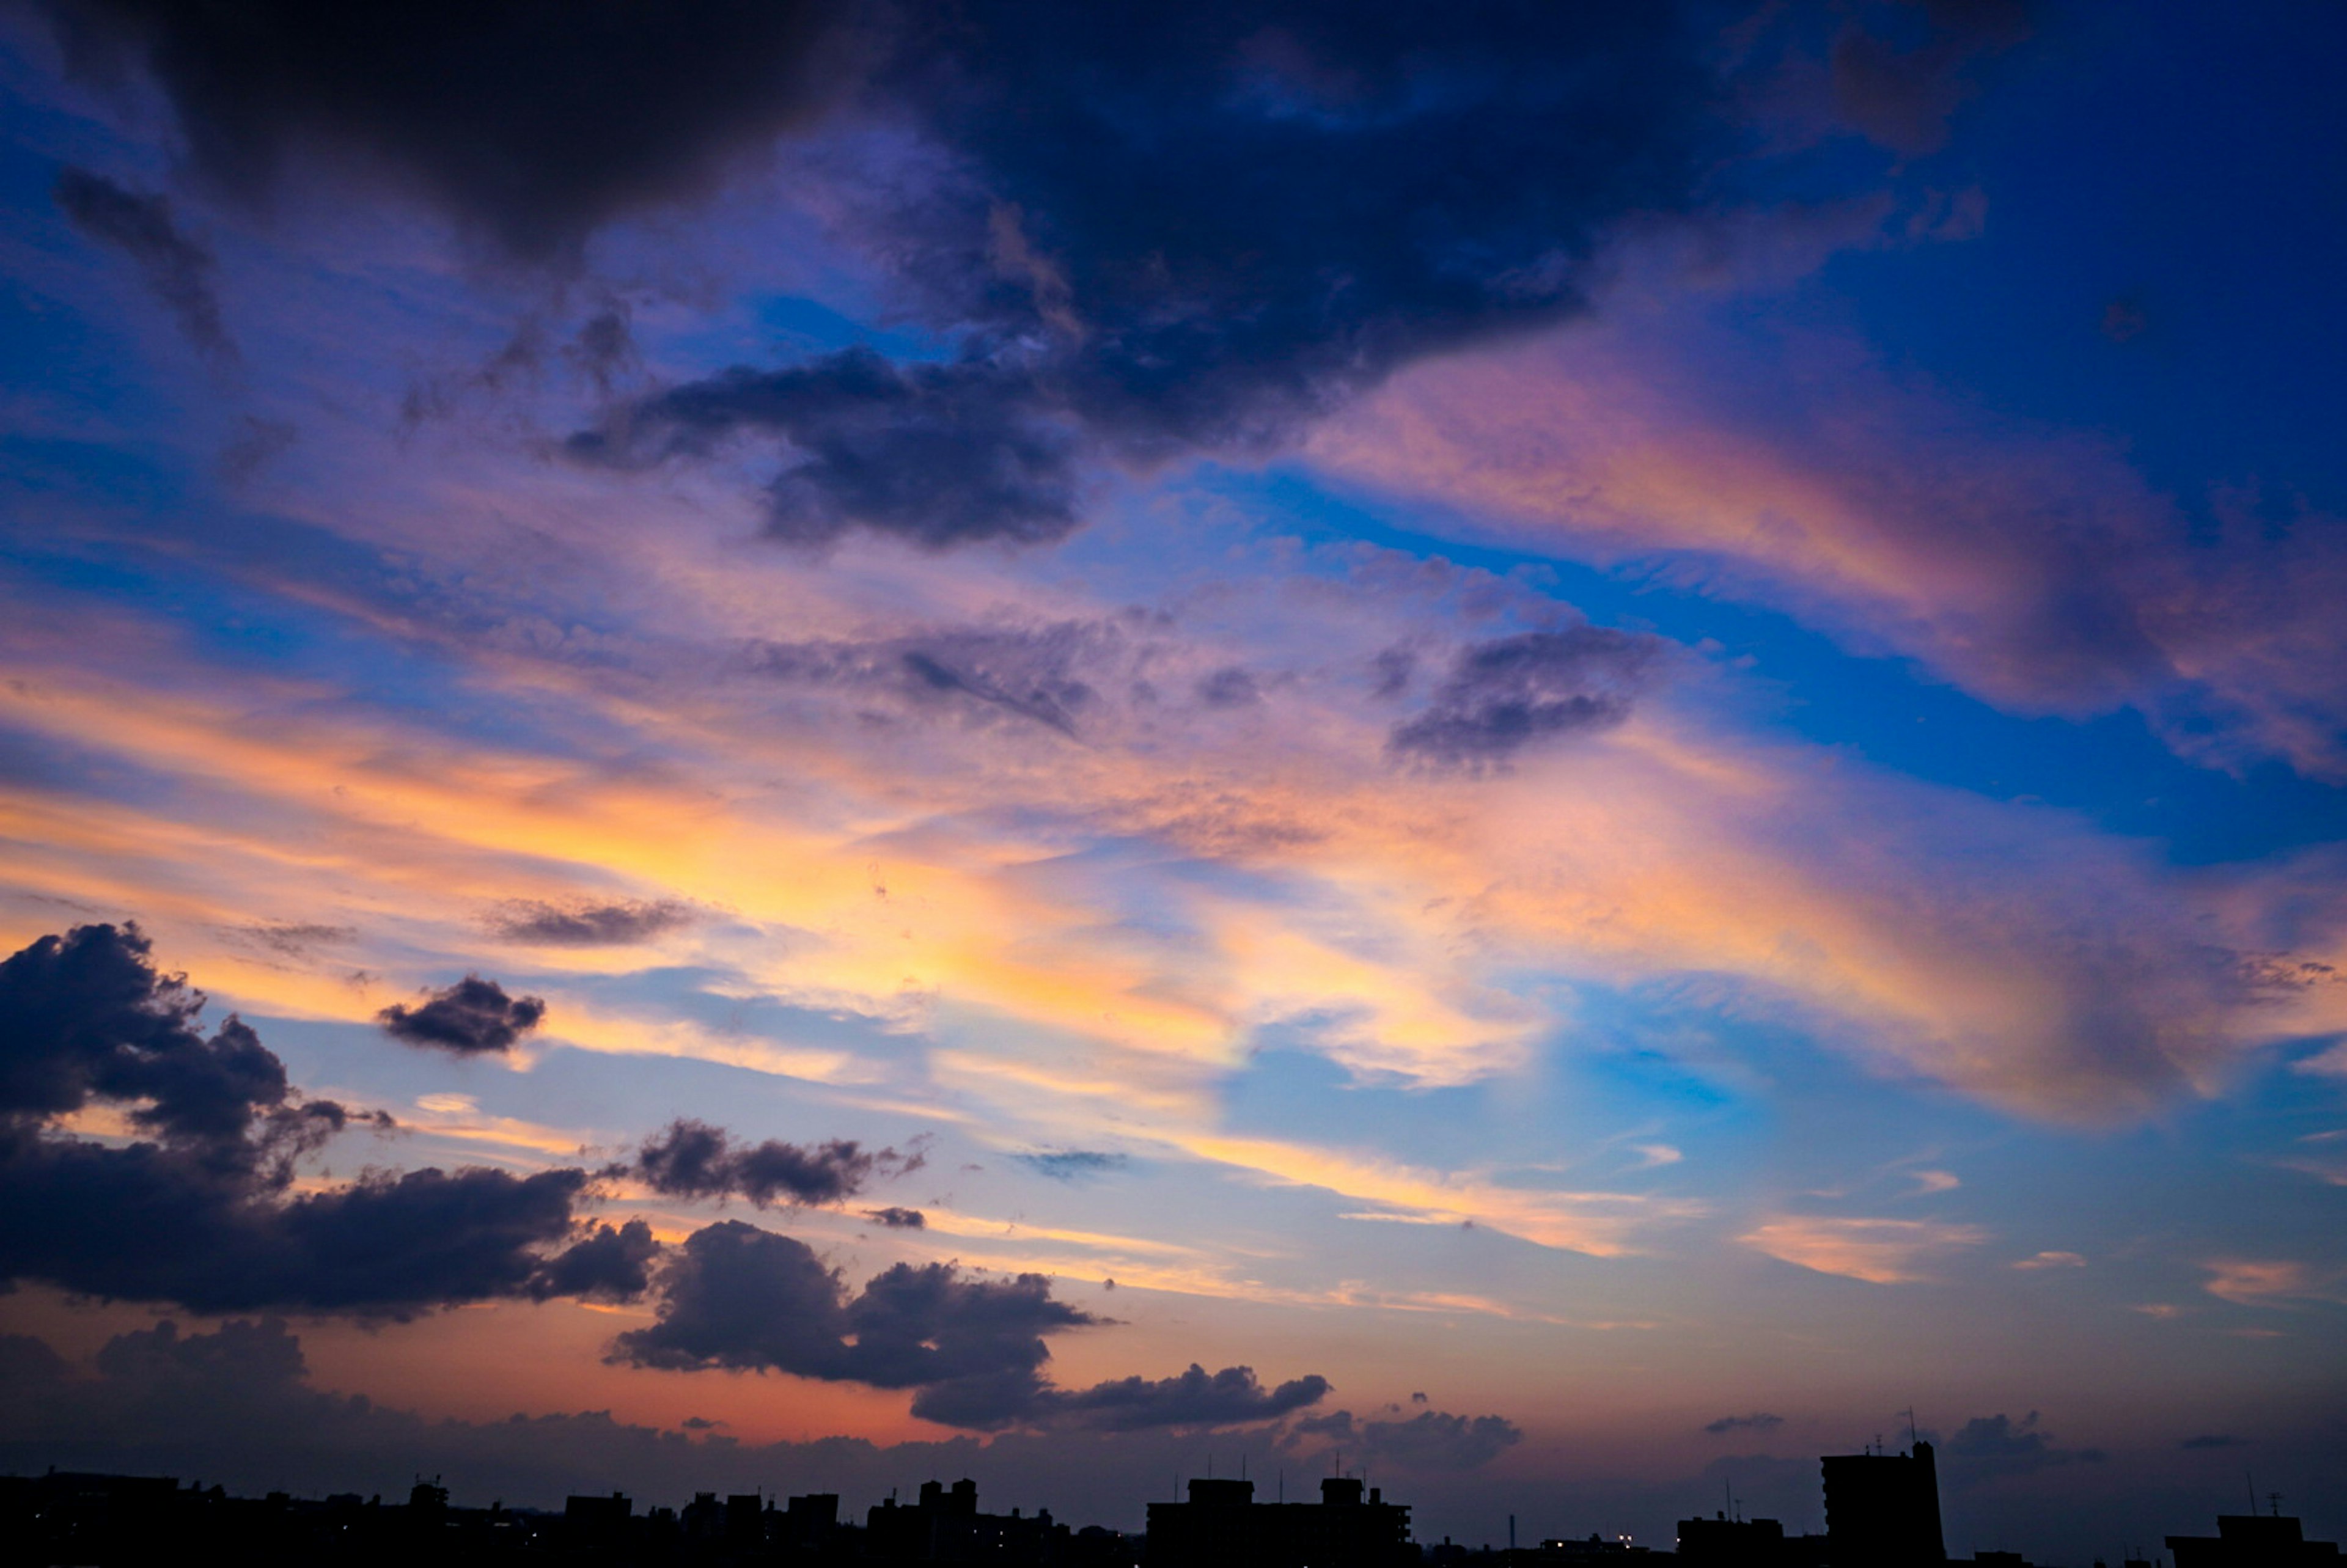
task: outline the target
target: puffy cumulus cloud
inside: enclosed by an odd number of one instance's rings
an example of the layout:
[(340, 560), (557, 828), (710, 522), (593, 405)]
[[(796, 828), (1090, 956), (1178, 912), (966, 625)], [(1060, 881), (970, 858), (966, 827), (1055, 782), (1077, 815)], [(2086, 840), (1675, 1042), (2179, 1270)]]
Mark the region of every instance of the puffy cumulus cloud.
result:
[(771, 1204), (830, 1204), (857, 1194), (876, 1172), (897, 1175), (920, 1167), (920, 1154), (904, 1155), (892, 1149), (867, 1151), (853, 1141), (831, 1141), (812, 1148), (770, 1140), (753, 1144), (737, 1143), (724, 1130), (682, 1118), (643, 1143), (631, 1168), (660, 1193), (676, 1196), (723, 1199), (738, 1194), (762, 1208)]
[[(208, 1040), (198, 1030), (206, 999), (181, 977), (162, 975), (152, 966), (150, 942), (136, 926), (93, 925), (41, 938), (0, 963), (0, 1111), (14, 1139), (43, 1122), (78, 1111), (94, 1099), (129, 1103), (132, 1124), (179, 1144), (211, 1150), (232, 1161), (255, 1120), (286, 1109), (291, 1090), (282, 1062), (232, 1014)], [(340, 1107), (320, 1104), (320, 1117), (339, 1119)]]
[(1414, 368), (1314, 436), (1311, 449), (1333, 474), (1434, 502), (1448, 516), (1585, 560), (1664, 563), (1676, 580), (1699, 590), (1789, 609), (1862, 652), (1904, 652), (1989, 702), (2022, 712), (2085, 714), (2131, 703), (2183, 754), (2222, 764), (2275, 753), (2322, 778), (2347, 777), (2347, 642), (2329, 610), (2347, 579), (2338, 520), (2244, 490), (2213, 490), (2195, 509), (2157, 491), (2109, 439), (1955, 407), (1936, 393), (1896, 379), (1856, 345), (1789, 331), (1765, 364), (1757, 345), (1659, 308), (1625, 308), (1598, 328)]
[(702, 193), (732, 157), (818, 113), (841, 83), (848, 5), (809, 0), (751, 5), (710, 0), (652, 7), (600, 0), (556, 18), (528, 0), (466, 5), (364, 0), (323, 10), (292, 0), (265, 0), (231, 11), (169, 0), (39, 0), (79, 57), (130, 58), (149, 70), (169, 94), (195, 162), (218, 186), (257, 199), (294, 159), (331, 149), (362, 169), (384, 169), (517, 256), (540, 261), (569, 255), (594, 227), (620, 213)]
[(1633, 695), (1666, 644), (1660, 638), (1583, 625), (1559, 631), (1532, 631), (1491, 640), (1461, 650), (1425, 711), (1394, 726), (1387, 745), (1395, 756), (1473, 770), (1502, 764), (1530, 743), (1620, 723), (1628, 716)]
[(425, 993), (426, 999), (418, 1005), (395, 1004), (382, 1009), (376, 1017), (387, 1034), (409, 1043), (443, 1050), (460, 1056), (507, 1052), (543, 1020), (546, 1009), (542, 999), (509, 996), (497, 982), (469, 975), (446, 988)]
[(698, 1230), (662, 1265), (659, 1318), (614, 1339), (609, 1358), (620, 1364), (671, 1370), (774, 1370), (805, 1378), (915, 1390), (911, 1413), (942, 1424), (978, 1430), (1071, 1427), (1118, 1432), (1262, 1424), (1317, 1403), (1328, 1392), (1327, 1379), (1310, 1374), (1266, 1389), (1249, 1367), (1231, 1367), (1211, 1374), (1196, 1364), (1171, 1378), (1115, 1378), (1080, 1389), (1062, 1389), (1045, 1380), (1049, 1335), (1109, 1322), (1052, 1296), (1049, 1279), (1032, 1273), (998, 1279), (975, 1277), (954, 1264), (894, 1265), (855, 1291), (804, 1242), (733, 1220)]
[(637, 945), (691, 924), (697, 915), (692, 906), (680, 899), (651, 900), (586, 901), (561, 903), (528, 899), (506, 901), (493, 911), (487, 924), (495, 934), (512, 942), (544, 946), (582, 948)]
[(1429, 1409), (1403, 1419), (1359, 1418), (1346, 1409), (1294, 1422), (1290, 1437), (1324, 1439), (1378, 1465), (1390, 1464), (1408, 1471), (1466, 1471), (1483, 1467), (1522, 1440), (1523, 1431), (1512, 1422), (1497, 1415), (1471, 1417)]
[(2034, 1410), (2017, 1422), (2004, 1414), (1970, 1419), (1948, 1441), (1944, 1450), (1951, 1471), (1960, 1480), (2013, 1474), (2026, 1474), (2051, 1466), (2076, 1461), (2096, 1463), (2106, 1457), (2097, 1449), (2062, 1449), (2051, 1433), (2039, 1429), (2039, 1413)]
[(888, 1389), (917, 1389), (913, 1413), (950, 1425), (988, 1429), (1010, 1424), (1030, 1414), (1044, 1392), (1039, 1371), (1050, 1355), (1043, 1335), (1101, 1321), (1051, 1296), (1048, 1281), (1035, 1274), (998, 1281), (971, 1278), (951, 1265), (894, 1265), (850, 1298), (842, 1281), (804, 1242), (727, 1220), (691, 1235), (665, 1266), (658, 1322), (618, 1336), (611, 1353), (615, 1361), (665, 1369), (771, 1369), (820, 1379), (857, 1381)]
[(1155, 1380), (1134, 1377), (1099, 1383), (1087, 1389), (1061, 1393), (1048, 1402), (1052, 1414), (1085, 1425), (1122, 1430), (1155, 1427), (1221, 1427), (1268, 1421), (1318, 1403), (1329, 1391), (1328, 1380), (1316, 1374), (1286, 1381), (1273, 1389), (1264, 1389), (1252, 1368), (1235, 1365), (1211, 1374), (1194, 1362), (1183, 1374)]
[(824, 200), (838, 232), (885, 268), (911, 313), (959, 339), (948, 359), (895, 365), (859, 347), (777, 369), (738, 368), (643, 398), (572, 445), (583, 459), (635, 463), (700, 454), (731, 435), (759, 435), (787, 453), (774, 489), (775, 531), (815, 543), (865, 527), (929, 545), (1058, 538), (1077, 524), (1086, 458), (1146, 463), (1193, 451), (1260, 451), (1411, 359), (1581, 310), (1588, 260), (1616, 220), (1683, 210), (1730, 136), (1701, 15), (1672, 6), (1584, 10), (1493, 3), (1438, 23), (1404, 6), (1127, 5), (1112, 20), (1085, 6), (1014, 1), (906, 28), (877, 65), (866, 97), (894, 116), (897, 137), (847, 137)]
[[(97, 925), (40, 939), (0, 964), (0, 1280), (42, 1280), (83, 1296), (178, 1303), (200, 1312), (274, 1307), (399, 1316), (468, 1300), (574, 1293), (621, 1297), (641, 1292), (649, 1232), (600, 1230), (576, 1239), (575, 1208), (590, 1178), (575, 1168), (520, 1176), (487, 1169), (379, 1173), (346, 1184), (295, 1190), (296, 1163), (354, 1119), (340, 1103), (295, 1099), (282, 1061), (232, 1016), (208, 1040), (197, 1030), (203, 996), (153, 967), (149, 941), (136, 927)], [(120, 1109), (140, 1139), (117, 1147), (54, 1132), (57, 1120), (97, 1106)]]
[(150, 291), (169, 309), (190, 342), (203, 353), (223, 362), (238, 356), (224, 325), (214, 283), (217, 263), (211, 250), (180, 228), (165, 196), (133, 192), (92, 171), (69, 166), (58, 172), (54, 199), (75, 228), (92, 240), (120, 251), (138, 265)]

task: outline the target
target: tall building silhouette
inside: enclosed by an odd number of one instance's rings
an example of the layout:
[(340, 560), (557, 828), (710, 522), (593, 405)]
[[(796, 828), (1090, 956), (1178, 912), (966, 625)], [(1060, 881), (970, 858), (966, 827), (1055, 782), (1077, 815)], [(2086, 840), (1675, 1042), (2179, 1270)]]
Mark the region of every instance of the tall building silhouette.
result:
[(1829, 1552), (1832, 1568), (1935, 1568), (1946, 1560), (1938, 1495), (1934, 1450), (1931, 1443), (1917, 1440), (1908, 1454), (1865, 1453), (1821, 1458)]

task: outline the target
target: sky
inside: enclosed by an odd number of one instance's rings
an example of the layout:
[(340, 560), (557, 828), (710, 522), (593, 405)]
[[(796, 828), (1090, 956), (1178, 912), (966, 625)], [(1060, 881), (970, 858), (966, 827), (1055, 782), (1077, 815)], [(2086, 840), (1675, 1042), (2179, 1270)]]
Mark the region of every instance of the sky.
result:
[(1660, 5), (610, 0), (583, 5), (20, 0), (0, 18), (0, 1467), (155, 1470), (248, 1491), (386, 1492), (443, 1471), (460, 1503), (558, 1504), (569, 1491), (836, 1490), (851, 1512), (932, 1477), (978, 1479), (983, 1502), (1132, 1530), (1187, 1476), (1246, 1471), (1267, 1491), (1343, 1468), (1413, 1506), (1419, 1539), (1635, 1533), (1727, 1505), (1819, 1530), (1817, 1455), (1936, 1439), (1950, 1549), (2115, 1561), (2271, 1491), (2332, 1540), (2347, 1519), (2347, 463), (2342, 452), (2347, 154), (2337, 7), (1947, 0)]

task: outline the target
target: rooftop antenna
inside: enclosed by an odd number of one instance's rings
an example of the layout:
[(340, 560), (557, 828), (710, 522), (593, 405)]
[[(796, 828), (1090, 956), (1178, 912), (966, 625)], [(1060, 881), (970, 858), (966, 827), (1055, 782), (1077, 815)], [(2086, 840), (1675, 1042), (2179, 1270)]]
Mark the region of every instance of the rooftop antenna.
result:
[(1284, 1505), (1284, 1466), (1277, 1470), (1277, 1483), (1278, 1487), (1277, 1499), (1280, 1503)]
[(2252, 1472), (2245, 1469), (2245, 1480), (2247, 1483), (2250, 1496), (2250, 1513), (2254, 1516), (2257, 1498)]
[(1915, 1413), (1911, 1405), (1903, 1413), (1907, 1416), (1910, 1431), (1911, 1447), (1919, 1440), (1916, 1425)]
[(2277, 1491), (2267, 1493), (2270, 1504), (2270, 1512), (2272, 1517), (2279, 1518), (2279, 1504), (2281, 1499), (2281, 1494)]

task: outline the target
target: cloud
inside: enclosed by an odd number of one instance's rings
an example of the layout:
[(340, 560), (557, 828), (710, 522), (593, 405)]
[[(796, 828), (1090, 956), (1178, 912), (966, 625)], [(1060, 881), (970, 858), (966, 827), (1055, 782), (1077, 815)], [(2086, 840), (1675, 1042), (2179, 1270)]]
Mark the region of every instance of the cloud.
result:
[(927, 1227), (927, 1217), (921, 1210), (905, 1207), (889, 1206), (864, 1211), (865, 1217), (887, 1228), (895, 1229), (921, 1229)]
[(886, 695), (912, 711), (951, 710), (972, 721), (1009, 720), (1035, 724), (1073, 739), (1102, 703), (1101, 683), (1126, 672), (1145, 651), (1130, 634), (1131, 617), (1011, 625), (929, 628), (896, 637), (864, 641), (757, 641), (747, 651), (751, 669), (794, 685), (848, 692), (866, 701)]
[(2052, 1434), (2037, 1429), (2038, 1414), (2034, 1409), (2018, 1423), (2004, 1414), (1970, 1419), (1949, 1440), (1944, 1450), (1952, 1469), (1961, 1476), (2026, 1474), (2046, 1467), (2076, 1461), (2097, 1462), (2106, 1457), (2100, 1450), (2067, 1450), (2057, 1447)]
[(2291, 1260), (2230, 1258), (2211, 1260), (2201, 1266), (2211, 1275), (2204, 1288), (2210, 1294), (2240, 1306), (2267, 1307), (2296, 1300), (2345, 1300), (2338, 1284), (2307, 1263)]
[(331, 152), (362, 169), (384, 171), (513, 254), (529, 260), (563, 260), (599, 225), (623, 213), (704, 193), (734, 157), (814, 117), (844, 83), (848, 6), (800, 0), (743, 6), (725, 0), (683, 0), (652, 8), (608, 4), (554, 26), (538, 5), (508, 4), (466, 8), (364, 0), (323, 10), (296, 0), (262, 0), (229, 11), (128, 0), (43, 0), (82, 52), (99, 46), (144, 64), (169, 94), (196, 164), (218, 187), (258, 200), (294, 159)]
[(1921, 7), (1929, 20), (1929, 36), (1906, 49), (1851, 18), (1836, 40), (1830, 54), (1830, 80), (1835, 107), (1851, 125), (1882, 146), (1912, 157), (1938, 151), (1946, 142), (1949, 118), (1975, 87), (1965, 72), (1979, 60), (2011, 47), (2030, 35), (2029, 6), (2024, 0), (1975, 0), (1963, 4), (1936, 4)]
[(794, 455), (770, 487), (768, 533), (789, 543), (824, 545), (859, 527), (892, 533), (933, 549), (988, 539), (1037, 544), (1061, 538), (1076, 527), (1075, 441), (1068, 420), (1043, 405), (1030, 377), (1016, 367), (978, 361), (897, 367), (860, 345), (796, 367), (764, 373), (738, 367), (714, 378), (664, 391), (615, 411), (605, 425), (572, 436), (565, 448), (574, 460), (636, 468), (682, 456), (707, 456), (726, 438), (752, 431), (780, 438)]
[(876, 1170), (894, 1174), (919, 1167), (920, 1155), (902, 1156), (892, 1149), (867, 1152), (854, 1141), (831, 1141), (812, 1148), (770, 1140), (753, 1145), (735, 1144), (727, 1132), (693, 1120), (680, 1119), (641, 1145), (633, 1167), (658, 1192), (675, 1196), (723, 1199), (739, 1194), (761, 1208), (778, 1203), (789, 1205), (835, 1204), (857, 1194)]
[(2214, 1434), (2202, 1434), (2185, 1439), (2178, 1444), (2179, 1448), (2188, 1450), (2214, 1450), (2247, 1445), (2251, 1440), (2229, 1435)]
[(1310, 1374), (1266, 1390), (1250, 1367), (1235, 1366), (1210, 1374), (1194, 1362), (1183, 1374), (1156, 1380), (1133, 1377), (1099, 1383), (1087, 1389), (1051, 1394), (1043, 1407), (1053, 1417), (1112, 1430), (1134, 1430), (1154, 1427), (1221, 1427), (1268, 1421), (1320, 1402), (1331, 1387), (1324, 1377)]
[(2106, 436), (1984, 414), (1901, 377), (1864, 345), (1787, 326), (1763, 339), (1728, 334), (1695, 299), (1684, 305), (1622, 309), (1589, 330), (1416, 366), (1313, 433), (1310, 452), (1339, 478), (1419, 499), (1530, 547), (1600, 563), (1664, 570), (1685, 590), (1788, 610), (1860, 654), (1904, 653), (1983, 701), (2014, 712), (2080, 716), (2133, 705), (2180, 755), (2228, 768), (2278, 755), (2318, 779), (2347, 778), (2347, 644), (2331, 610), (2347, 579), (2339, 519), (2309, 503), (2239, 486), (2179, 497), (2152, 485), (2126, 451)]
[[(574, 1242), (575, 1209), (590, 1178), (575, 1168), (517, 1176), (495, 1170), (419, 1170), (296, 1192), (296, 1163), (359, 1118), (338, 1102), (296, 1098), (280, 1060), (234, 1016), (206, 1040), (196, 1028), (205, 999), (180, 978), (157, 972), (146, 937), (134, 926), (97, 925), (39, 939), (0, 964), (0, 1281), (39, 1280), (92, 1297), (173, 1302), (206, 1313), (270, 1307), (401, 1317), (460, 1301), (579, 1292), (607, 1296), (630, 1295), (630, 1261), (640, 1276), (649, 1233), (602, 1228)], [(144, 1139), (118, 1147), (49, 1132), (49, 1123), (95, 1104), (119, 1107)]]
[(1757, 1432), (1770, 1431), (1785, 1424), (1782, 1417), (1771, 1413), (1757, 1412), (1747, 1415), (1725, 1417), (1708, 1423), (1703, 1429), (1706, 1433), (1717, 1436), (1742, 1430)]
[(539, 1301), (560, 1296), (608, 1302), (632, 1301), (651, 1289), (652, 1266), (664, 1252), (644, 1220), (631, 1220), (620, 1226), (601, 1224), (545, 1263), (532, 1275), (528, 1292)]
[(427, 1000), (415, 1007), (395, 1003), (378, 1012), (378, 1022), (395, 1039), (462, 1055), (506, 1052), (542, 1020), (546, 1009), (542, 999), (532, 997), (510, 998), (497, 982), (471, 974), (436, 992), (426, 991)]
[(164, 195), (134, 193), (91, 171), (69, 166), (60, 169), (54, 189), (55, 200), (75, 228), (90, 239), (121, 251), (138, 264), (151, 292), (170, 311), (191, 343), (202, 353), (221, 363), (237, 359), (237, 352), (224, 327), (212, 280), (218, 265), (210, 249), (180, 230)]
[(1038, 1173), (1058, 1182), (1074, 1184), (1124, 1169), (1129, 1157), (1122, 1153), (1078, 1149), (1016, 1153), (1010, 1158)]
[(1392, 728), (1387, 748), (1396, 757), (1472, 770), (1501, 764), (1530, 744), (1572, 733), (1610, 727), (1627, 718), (1633, 697), (1665, 645), (1658, 638), (1582, 625), (1563, 631), (1524, 632), (1462, 649), (1426, 710)]
[(1101, 1320), (1051, 1297), (1048, 1279), (1031, 1273), (999, 1281), (972, 1279), (953, 1264), (894, 1265), (850, 1298), (841, 1280), (803, 1242), (727, 1220), (695, 1232), (663, 1266), (660, 1315), (654, 1325), (619, 1335), (610, 1355), (616, 1362), (668, 1369), (775, 1370), (824, 1380), (851, 1380), (887, 1389), (915, 1389), (914, 1414), (951, 1425), (989, 1429), (1012, 1423), (1036, 1410), (1043, 1390), (1038, 1372), (1050, 1355), (1042, 1336)]
[(538, 900), (513, 900), (500, 906), (488, 919), (489, 929), (507, 940), (547, 946), (571, 947), (622, 946), (641, 943), (691, 923), (696, 914), (692, 905), (677, 899), (557, 904)]
[(1978, 1226), (1908, 1220), (1786, 1216), (1773, 1219), (1737, 1238), (1739, 1242), (1776, 1258), (1818, 1272), (1882, 1285), (1907, 1283), (1922, 1277), (1927, 1263), (1950, 1250), (1979, 1245), (1988, 1239), (1988, 1233)]
[(1358, 1419), (1350, 1411), (1339, 1410), (1326, 1416), (1305, 1418), (1293, 1425), (1296, 1435), (1324, 1438), (1372, 1462), (1419, 1471), (1463, 1471), (1481, 1468), (1522, 1440), (1522, 1430), (1512, 1422), (1495, 1415), (1474, 1417), (1427, 1410), (1402, 1419)]
[(757, 433), (786, 450), (772, 508), (775, 532), (813, 543), (863, 527), (928, 545), (1057, 539), (1077, 525), (1082, 467), (1097, 458), (1145, 466), (1195, 452), (1260, 453), (1409, 360), (1579, 312), (1590, 258), (1618, 220), (1682, 210), (1729, 136), (1702, 29), (1668, 8), (1509, 8), (1462, 29), (1402, 10), (1281, 5), (1200, 9), (1163, 0), (1102, 15), (1083, 6), (978, 6), (958, 27), (908, 27), (876, 70), (869, 94), (901, 115), (901, 137), (842, 136), (823, 179), (836, 232), (882, 268), (915, 318), (957, 336), (951, 358), (895, 365), (859, 347), (774, 370), (738, 367), (649, 396), (573, 444), (581, 458), (637, 463), (708, 455), (724, 436)]
[(2065, 1251), (2041, 1251), (2026, 1258), (2014, 1261), (2012, 1266), (2017, 1269), (2033, 1271), (2052, 1268), (2084, 1267), (2087, 1261), (2082, 1255)]

